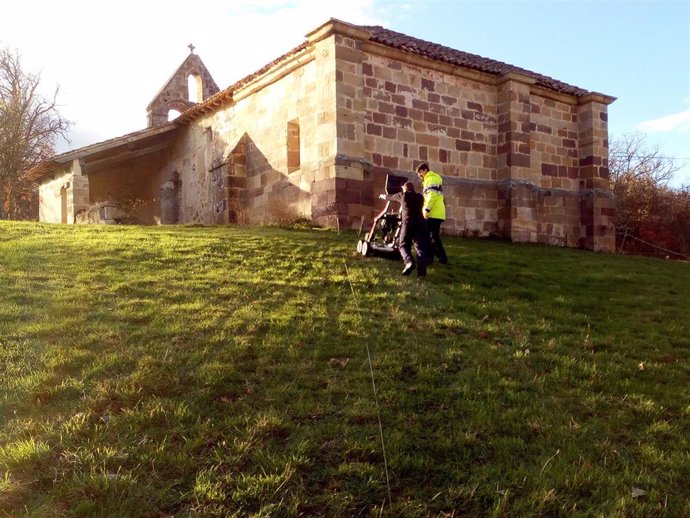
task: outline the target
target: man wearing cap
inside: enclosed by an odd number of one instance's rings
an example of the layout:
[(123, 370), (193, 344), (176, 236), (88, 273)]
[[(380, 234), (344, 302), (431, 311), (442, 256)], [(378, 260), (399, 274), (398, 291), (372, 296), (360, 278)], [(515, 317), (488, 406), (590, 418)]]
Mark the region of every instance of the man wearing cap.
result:
[(429, 263), (433, 260), (434, 255), (438, 257), (440, 264), (447, 264), (448, 260), (440, 236), (440, 227), (446, 217), (444, 198), (442, 190), (442, 177), (429, 169), (428, 163), (421, 163), (417, 169), (417, 173), (422, 180), (424, 197), (423, 214), (427, 221), (428, 230), (430, 235), (430, 242)]

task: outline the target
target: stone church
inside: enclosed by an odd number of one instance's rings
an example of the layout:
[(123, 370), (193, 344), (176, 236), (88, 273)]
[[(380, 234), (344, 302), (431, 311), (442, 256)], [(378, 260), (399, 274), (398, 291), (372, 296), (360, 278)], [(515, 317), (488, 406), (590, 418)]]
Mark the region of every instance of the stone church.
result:
[[(388, 173), (406, 176), (417, 181), (414, 171), (421, 161), (443, 176), (448, 218), (443, 228), (444, 233), (502, 237), (521, 242), (536, 242), (606, 251), (614, 250), (614, 200), (609, 188), (607, 107), (615, 98), (579, 88), (531, 71), (374, 26), (359, 26), (332, 19), (309, 33), (302, 44), (224, 90), (220, 90), (194, 49), (149, 105), (147, 129), (57, 155), (28, 173), (39, 185), (41, 221), (58, 223), (103, 222), (124, 205), (135, 203), (137, 221), (150, 224), (268, 222), (275, 213), (289, 211), (322, 225), (355, 228), (369, 224), (384, 202), (377, 199)], [(171, 109), (180, 114), (170, 121)]]

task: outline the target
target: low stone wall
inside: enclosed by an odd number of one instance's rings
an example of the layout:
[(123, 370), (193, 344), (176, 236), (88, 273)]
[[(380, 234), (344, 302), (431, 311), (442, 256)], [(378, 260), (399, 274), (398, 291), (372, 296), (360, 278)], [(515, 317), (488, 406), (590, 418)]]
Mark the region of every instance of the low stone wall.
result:
[(128, 217), (117, 205), (112, 202), (102, 202), (91, 205), (87, 208), (82, 210), (75, 215), (75, 222), (78, 224), (116, 224), (124, 222)]

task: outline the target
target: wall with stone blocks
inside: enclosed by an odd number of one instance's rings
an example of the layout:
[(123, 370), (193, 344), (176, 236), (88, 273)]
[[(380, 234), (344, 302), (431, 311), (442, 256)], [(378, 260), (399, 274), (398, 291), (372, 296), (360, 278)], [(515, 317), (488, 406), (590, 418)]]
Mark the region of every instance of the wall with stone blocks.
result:
[[(443, 176), (448, 217), (443, 232), (476, 236), (497, 235), (517, 241), (613, 250), (615, 205), (608, 184), (607, 106), (613, 99), (596, 93), (576, 97), (541, 88), (530, 74), (511, 72), (498, 76), (445, 63), (371, 41), (366, 29), (332, 20), (308, 34), (306, 43), (242, 82), (197, 106), (171, 147), (104, 173), (81, 171), (78, 160), (66, 165), (40, 186), (41, 221), (73, 222), (76, 213), (95, 201), (132, 196), (148, 200), (151, 209), (146, 218), (163, 223), (261, 223), (298, 215), (324, 225), (356, 228), (369, 224), (383, 204), (377, 196), (384, 188), (386, 174), (404, 175), (420, 185), (414, 169), (423, 161)], [(182, 110), (195, 104), (185, 98), (189, 73), (198, 74), (204, 87), (199, 96), (205, 100), (218, 89), (196, 54), (191, 54), (149, 106), (149, 125), (165, 122), (168, 109), (176, 105)]]
[(421, 161), (436, 163), (436, 171), (443, 175), (472, 179), (496, 180), (495, 146), (496, 139), (495, 92), (483, 85), (473, 85), (469, 80), (371, 55), (362, 65), (362, 73), (366, 83), (362, 91), (366, 104), (364, 116), (365, 132), (364, 157), (376, 165), (410, 171)]
[(476, 72), (459, 72), (422, 58), (387, 49), (349, 35), (335, 36), (338, 125), (338, 177), (347, 176), (346, 191), (335, 195), (344, 222), (354, 228), (371, 219), (380, 208), (376, 196), (383, 188), (386, 173), (406, 175), (420, 186), (414, 171), (420, 162), (430, 162), (431, 168), (443, 176), (448, 217), (443, 232), (479, 236), (499, 235), (517, 241), (613, 250), (613, 202), (608, 188), (606, 103), (553, 93), (533, 86), (534, 79), (519, 74), (499, 79)]
[[(260, 223), (269, 221), (288, 213), (319, 220), (335, 200), (335, 152), (336, 148), (335, 81), (332, 38), (319, 42), (312, 50), (299, 53), (280, 68), (236, 90), (227, 106), (193, 122), (174, 147), (171, 157), (157, 181), (163, 184), (173, 173), (178, 173), (181, 186), (180, 222), (221, 223), (240, 221)], [(288, 163), (288, 127), (295, 128), (295, 122), (299, 127), (299, 168), (294, 167), (294, 149), (290, 149), (291, 163)]]
[(267, 222), (292, 212), (322, 224), (355, 228), (369, 223), (382, 204), (376, 197), (384, 188), (386, 174), (402, 174), (421, 185), (414, 172), (419, 162), (427, 162), (443, 176), (448, 218), (444, 232), (477, 236), (499, 235), (513, 240), (613, 250), (613, 200), (608, 188), (607, 137), (607, 98), (593, 94), (587, 98), (577, 98), (537, 88), (533, 77), (512, 73), (500, 77), (451, 66), (370, 42), (366, 29), (336, 23), (322, 27), (307, 36), (308, 44), (233, 90), (221, 105), (189, 123), (151, 179), (151, 192), (161, 191), (176, 208), (164, 222), (192, 223)]
[(531, 113), (530, 118), (530, 149), (531, 161), (539, 179), (539, 186), (548, 189), (552, 188), (574, 190), (579, 190), (579, 174), (578, 125), (577, 106), (533, 95), (530, 98)]
[[(147, 111), (148, 127), (160, 125), (167, 122), (169, 110), (174, 109), (181, 113), (191, 106), (208, 98), (219, 91), (218, 87), (209, 72), (196, 54), (190, 54), (148, 106)], [(194, 77), (196, 84), (196, 99), (190, 99), (189, 84), (189, 76)]]

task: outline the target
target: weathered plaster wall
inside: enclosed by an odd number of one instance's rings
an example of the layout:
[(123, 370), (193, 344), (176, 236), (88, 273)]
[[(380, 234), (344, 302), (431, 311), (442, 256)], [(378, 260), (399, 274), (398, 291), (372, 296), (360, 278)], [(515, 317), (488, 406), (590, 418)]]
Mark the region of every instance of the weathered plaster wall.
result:
[(75, 214), (80, 210), (89, 206), (89, 182), (88, 177), (82, 175), (79, 162), (75, 160), (63, 166), (50, 177), (43, 179), (39, 186), (39, 221), (49, 223), (63, 223), (71, 224), (75, 222)]
[(44, 179), (39, 186), (39, 221), (47, 223), (61, 223), (63, 215), (61, 190), (68, 188), (66, 186), (71, 184), (72, 174), (70, 169), (66, 167), (52, 175), (52, 177)]

